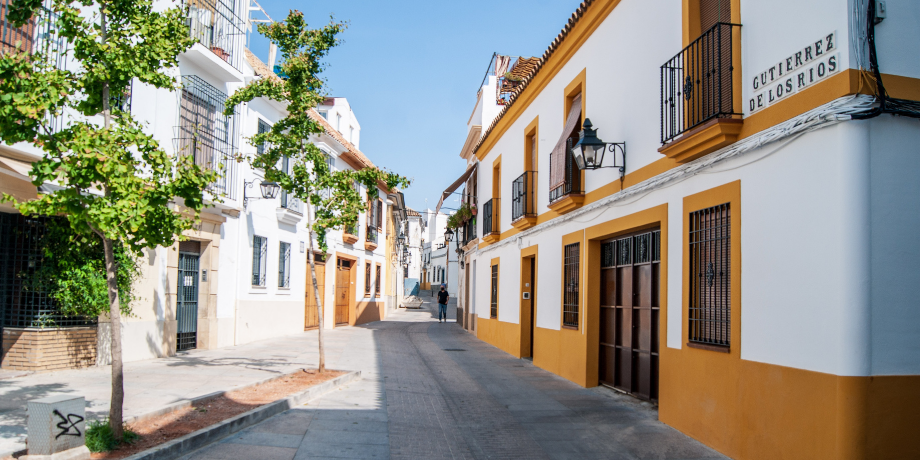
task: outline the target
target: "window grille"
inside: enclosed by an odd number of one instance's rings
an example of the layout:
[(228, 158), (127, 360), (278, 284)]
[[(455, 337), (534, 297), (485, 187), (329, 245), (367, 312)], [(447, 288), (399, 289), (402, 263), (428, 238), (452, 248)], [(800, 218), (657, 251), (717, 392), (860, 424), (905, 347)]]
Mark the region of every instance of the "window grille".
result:
[(236, 147), (236, 116), (224, 116), (223, 111), (227, 95), (196, 75), (183, 75), (179, 112), (179, 125), (176, 129), (175, 147), (180, 155), (192, 157), (194, 163), (206, 170), (213, 170), (219, 174), (218, 179), (208, 187), (209, 191), (235, 199), (236, 188), (234, 182), (237, 164), (233, 157)]
[(490, 314), (490, 318), (497, 318), (498, 302), (498, 265), (492, 265), (491, 270), (491, 291)]
[[(262, 134), (270, 132), (271, 127), (268, 123), (261, 119), (258, 119), (257, 134)], [(256, 146), (257, 154), (260, 155), (264, 154), (267, 147), (267, 143), (263, 142)]]
[(580, 243), (574, 243), (564, 246), (564, 288), (563, 311), (563, 325), (569, 327), (579, 327), (579, 283)]
[(242, 68), (243, 31), (244, 23), (235, 6), (239, 3), (234, 0), (187, 0), (188, 13), (187, 24), (192, 39), (200, 43), (205, 47), (238, 70)]
[(29, 217), (18, 214), (0, 213), (0, 328), (5, 327), (68, 327), (91, 326), (96, 324), (98, 318), (81, 316), (66, 316), (61, 314), (59, 308), (42, 288), (41, 283), (32, 283), (30, 277), (41, 270), (45, 255), (42, 246), (42, 238), (46, 237), (47, 226), (52, 219), (44, 217)]
[(650, 232), (618, 239), (601, 245), (601, 268), (610, 268), (619, 266), (640, 264), (660, 261), (660, 230)]
[(291, 248), (291, 244), (281, 241), (279, 251), (279, 282), (278, 286), (282, 288), (290, 288), (290, 270)]
[(260, 236), (253, 236), (253, 250), (252, 281), (252, 286), (266, 286), (267, 257), (267, 239)]
[(376, 268), (375, 279), (375, 294), (379, 296), (381, 289), (380, 290), (381, 284), (381, 266), (377, 264)]
[(689, 341), (698, 343), (726, 347), (730, 346), (730, 297), (731, 293), (730, 284), (730, 209), (727, 203), (690, 213), (690, 295), (689, 318)]
[(365, 262), (365, 283), (364, 290), (366, 296), (370, 294), (371, 290), (371, 266), (370, 262)]

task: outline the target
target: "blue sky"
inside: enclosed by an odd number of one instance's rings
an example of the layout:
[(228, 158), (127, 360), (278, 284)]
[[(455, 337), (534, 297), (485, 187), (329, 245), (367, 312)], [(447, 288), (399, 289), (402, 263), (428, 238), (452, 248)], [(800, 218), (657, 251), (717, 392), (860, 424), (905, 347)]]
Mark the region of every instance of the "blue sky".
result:
[[(329, 22), (330, 15), (350, 23), (343, 36), (344, 43), (332, 51), (326, 60), (329, 95), (347, 97), (361, 125), (361, 148), (376, 164), (412, 178), (413, 183), (405, 192), (408, 206), (420, 210), (427, 204), (434, 209), (441, 192), (464, 171), (464, 162), (459, 156), (466, 134), (466, 123), (474, 107), (477, 90), (493, 53), (539, 57), (563, 27), (580, 2), (575, 0), (483, 0), (396, 1), (322, 0), (299, 1), (264, 0), (260, 3), (275, 21), (284, 19), (291, 8), (303, 11), (312, 28)], [(251, 35), (250, 48), (263, 61), (267, 60), (269, 42), (255, 32)]]

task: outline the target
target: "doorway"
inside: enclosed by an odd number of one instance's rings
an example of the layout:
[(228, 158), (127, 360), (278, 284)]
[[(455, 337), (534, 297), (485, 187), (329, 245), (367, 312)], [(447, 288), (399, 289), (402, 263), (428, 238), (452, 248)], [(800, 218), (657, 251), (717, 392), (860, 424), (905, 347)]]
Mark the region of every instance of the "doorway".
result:
[(536, 316), (536, 257), (533, 252), (521, 259), (521, 357), (532, 359), (534, 355), (534, 344)]
[(306, 284), (305, 295), (305, 317), (304, 330), (314, 329), (319, 327), (319, 309), (324, 298), (325, 291), (324, 287), (325, 277), (325, 263), (318, 260), (314, 260), (314, 264), (316, 273), (317, 289), (320, 296), (320, 304), (317, 305), (316, 297), (314, 293), (312, 277), (310, 271), (309, 262), (307, 262)]
[(349, 322), (349, 312), (351, 292), (351, 276), (352, 262), (344, 259), (338, 258), (336, 264), (335, 295), (335, 325), (347, 325)]
[(660, 285), (660, 230), (654, 230), (610, 239), (601, 243), (600, 340), (599, 359), (599, 382), (645, 400), (658, 401)]
[(197, 348), (197, 328), (199, 285), (199, 271), (200, 243), (196, 241), (183, 241), (179, 245), (177, 300), (177, 351), (183, 351)]

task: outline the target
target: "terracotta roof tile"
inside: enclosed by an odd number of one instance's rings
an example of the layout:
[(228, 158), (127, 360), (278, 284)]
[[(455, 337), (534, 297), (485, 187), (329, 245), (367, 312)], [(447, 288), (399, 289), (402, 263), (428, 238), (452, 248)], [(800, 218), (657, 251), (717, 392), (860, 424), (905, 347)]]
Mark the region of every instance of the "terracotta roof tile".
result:
[(594, 0), (585, 0), (579, 6), (569, 19), (565, 26), (560, 32), (540, 58), (530, 58), (536, 60), (527, 64), (532, 67), (528, 75), (514, 88), (508, 101), (483, 134), (473, 150), (475, 154), (491, 133), (494, 128), (537, 74), (578, 22), (584, 15), (587, 10), (594, 2)]

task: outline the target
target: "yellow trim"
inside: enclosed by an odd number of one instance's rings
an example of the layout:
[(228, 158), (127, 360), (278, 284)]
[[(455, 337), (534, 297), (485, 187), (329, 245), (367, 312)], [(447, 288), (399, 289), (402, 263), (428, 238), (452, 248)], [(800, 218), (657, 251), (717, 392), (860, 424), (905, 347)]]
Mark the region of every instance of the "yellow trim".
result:
[(580, 122), (585, 118), (586, 114), (586, 67), (579, 72), (579, 74), (564, 88), (564, 102), (562, 122), (563, 126), (565, 125), (566, 119), (571, 108), (572, 102), (576, 96), (581, 95), (581, 118)]
[[(489, 317), (493, 319), (497, 319), (498, 317), (500, 306), (500, 285), (500, 257), (496, 257), (491, 259), (490, 264), (490, 286), (490, 303), (489, 307), (490, 309), (490, 313)], [(493, 318), (491, 315), (491, 271), (493, 266), (499, 267), (496, 271), (496, 284), (497, 288), (496, 297), (496, 302), (495, 315)]]
[(524, 158), (524, 171), (531, 171), (538, 172), (538, 165), (532, 164), (532, 151), (535, 145), (537, 158), (539, 159), (539, 116), (536, 116), (532, 122), (525, 127), (524, 132), (525, 139)]
[(565, 249), (567, 245), (579, 243), (579, 268), (578, 282), (580, 287), (584, 285), (584, 265), (585, 257), (584, 230), (579, 230), (562, 236), (562, 242), (560, 250), (562, 251), (562, 265), (559, 272), (561, 274), (560, 279), (561, 292), (559, 308), (560, 308), (560, 328), (581, 331), (584, 324), (584, 303), (583, 298), (585, 290), (579, 288), (578, 311), (578, 326), (574, 327), (564, 325), (564, 305), (565, 279), (564, 275)]

